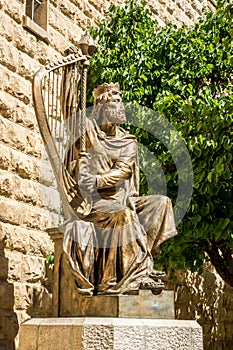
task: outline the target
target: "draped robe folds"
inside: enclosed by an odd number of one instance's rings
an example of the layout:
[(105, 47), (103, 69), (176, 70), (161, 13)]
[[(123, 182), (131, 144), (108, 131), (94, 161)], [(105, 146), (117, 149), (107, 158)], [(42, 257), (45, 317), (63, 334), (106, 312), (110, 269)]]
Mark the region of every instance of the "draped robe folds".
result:
[[(158, 254), (160, 244), (167, 239), (175, 235), (176, 231), (171, 202), (168, 197), (161, 195), (155, 195), (139, 197), (139, 170), (137, 154), (137, 142), (135, 137), (116, 125), (116, 135), (108, 136), (100, 129), (95, 120), (87, 118), (87, 151), (90, 156), (89, 165), (89, 173), (96, 176), (96, 190), (90, 194), (80, 191), (80, 196), (77, 200), (76, 211), (80, 219), (67, 224), (63, 244), (66, 259), (72, 271), (78, 292), (82, 294), (119, 294), (138, 289), (143, 278), (150, 275), (153, 269), (153, 257)], [(78, 182), (78, 160), (73, 175)]]

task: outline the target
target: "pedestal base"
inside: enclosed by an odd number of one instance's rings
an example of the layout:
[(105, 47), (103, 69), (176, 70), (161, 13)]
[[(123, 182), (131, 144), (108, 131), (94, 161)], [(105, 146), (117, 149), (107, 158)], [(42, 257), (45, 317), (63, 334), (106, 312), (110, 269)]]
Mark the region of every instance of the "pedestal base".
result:
[(52, 319), (31, 319), (20, 326), (19, 350), (50, 350), (56, 348), (56, 350), (92, 350), (97, 349), (120, 350), (133, 350), (137, 349), (144, 350), (203, 350), (202, 332), (202, 328), (194, 321), (142, 319), (108, 318), (54, 318)]
[(139, 290), (139, 295), (108, 295), (88, 297), (77, 295), (79, 294), (73, 295), (72, 302), (68, 299), (64, 299), (60, 306), (60, 317), (107, 317), (140, 318), (170, 319), (175, 319), (174, 310), (174, 291), (163, 291), (158, 295), (153, 295), (151, 290)]

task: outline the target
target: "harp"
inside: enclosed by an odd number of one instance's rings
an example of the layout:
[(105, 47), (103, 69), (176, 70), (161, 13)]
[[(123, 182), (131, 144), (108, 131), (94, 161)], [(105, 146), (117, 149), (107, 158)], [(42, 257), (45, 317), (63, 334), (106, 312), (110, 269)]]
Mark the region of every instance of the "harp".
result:
[(80, 226), (84, 233), (88, 231), (90, 239), (92, 239), (92, 233), (94, 229), (92, 224), (83, 222), (79, 218), (75, 210), (77, 197), (79, 189), (72, 173), (77, 157), (75, 153), (76, 141), (79, 137), (80, 147), (81, 151), (85, 151), (86, 145), (86, 90), (87, 72), (90, 58), (96, 48), (95, 44), (89, 34), (85, 33), (79, 43), (79, 47), (72, 47), (67, 50), (70, 53), (65, 57), (38, 70), (34, 76), (32, 89), (33, 91), (33, 99), (35, 112), (41, 135), (55, 176), (62, 206), (64, 219), (66, 221), (60, 223), (59, 227), (53, 227), (46, 230), (55, 244), (54, 251), (54, 269), (53, 292), (53, 316), (58, 316), (62, 307), (60, 300), (66, 300), (66, 292), (62, 293), (61, 282), (61, 275), (63, 260), (63, 239), (67, 223), (74, 221), (79, 220)]
[(86, 107), (86, 91), (87, 69), (89, 65), (89, 60), (95, 49), (94, 42), (86, 32), (79, 42), (79, 48), (70, 48), (71, 53), (57, 62), (52, 63), (42, 68), (34, 75), (33, 86), (33, 99), (35, 111), (39, 127), (57, 183), (58, 191), (59, 191), (64, 215), (67, 221), (77, 217), (74, 208), (75, 198), (77, 198), (78, 186), (71, 174), (76, 161), (75, 156), (75, 144), (77, 137), (77, 121), (81, 122), (81, 130), (78, 130), (81, 141), (81, 151), (85, 151), (85, 129)]

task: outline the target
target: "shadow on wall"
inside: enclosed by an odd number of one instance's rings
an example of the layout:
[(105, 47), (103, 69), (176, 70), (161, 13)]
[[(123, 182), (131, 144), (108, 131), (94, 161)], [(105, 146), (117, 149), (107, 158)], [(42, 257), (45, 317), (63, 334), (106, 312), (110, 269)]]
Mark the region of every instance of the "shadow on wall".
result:
[(0, 350), (15, 350), (15, 345), (14, 340), (18, 332), (19, 326), (17, 316), (14, 310), (14, 287), (13, 283), (7, 282), (8, 274), (8, 259), (6, 258), (4, 253), (5, 243), (0, 241)]
[(189, 272), (183, 273), (179, 276), (179, 283), (176, 284), (175, 289), (175, 299), (176, 319), (190, 319), (195, 320), (203, 327), (204, 345), (204, 350), (228, 350), (232, 349), (233, 339), (233, 288), (225, 284), (218, 274), (214, 272), (212, 267), (207, 267), (204, 271), (203, 275), (198, 276), (198, 274)]
[(25, 310), (27, 314), (32, 318), (44, 318), (52, 316), (52, 292), (53, 270), (53, 266), (45, 262), (44, 269), (44, 277), (41, 283), (36, 283), (32, 286), (31, 284), (26, 285), (26, 289), (25, 296), (26, 294), (25, 306)]

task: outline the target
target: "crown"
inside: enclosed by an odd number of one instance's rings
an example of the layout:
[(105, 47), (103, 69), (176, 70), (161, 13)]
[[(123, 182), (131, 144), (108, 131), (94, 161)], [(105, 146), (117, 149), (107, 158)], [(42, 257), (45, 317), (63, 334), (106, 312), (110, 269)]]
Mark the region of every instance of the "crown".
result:
[(121, 101), (121, 96), (120, 87), (119, 83), (103, 83), (103, 84), (98, 86), (98, 87), (93, 90), (94, 101), (94, 105), (107, 103), (110, 102)]

